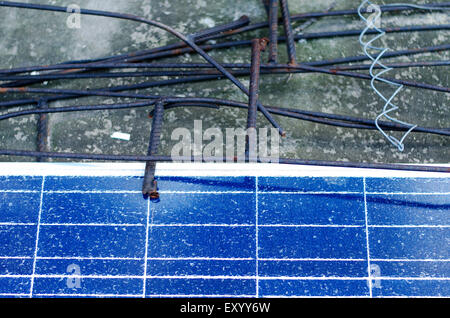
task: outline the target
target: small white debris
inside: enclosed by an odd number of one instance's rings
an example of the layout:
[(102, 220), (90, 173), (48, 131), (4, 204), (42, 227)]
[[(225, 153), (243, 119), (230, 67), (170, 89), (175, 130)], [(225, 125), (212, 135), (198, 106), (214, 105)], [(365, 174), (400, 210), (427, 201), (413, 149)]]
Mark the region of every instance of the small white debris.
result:
[(131, 135), (126, 133), (116, 132), (111, 135), (111, 138), (120, 140), (129, 141), (130, 141), (131, 137)]
[(214, 20), (208, 17), (207, 17), (200, 19), (200, 21), (199, 22), (204, 25), (210, 28), (214, 27), (216, 24)]

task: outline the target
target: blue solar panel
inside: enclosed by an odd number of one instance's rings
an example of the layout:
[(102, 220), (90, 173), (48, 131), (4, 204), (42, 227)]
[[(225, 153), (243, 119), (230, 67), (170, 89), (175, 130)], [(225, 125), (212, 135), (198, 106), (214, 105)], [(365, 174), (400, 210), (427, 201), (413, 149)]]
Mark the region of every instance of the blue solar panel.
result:
[(144, 297), (378, 297), (411, 296), (450, 297), (450, 183), (448, 178), (298, 177), (231, 176), (221, 177), (162, 176), (157, 180), (162, 194), (159, 202), (145, 201), (140, 192), (142, 176), (93, 176), (87, 177), (49, 176), (0, 176), (0, 295), (4, 297)]

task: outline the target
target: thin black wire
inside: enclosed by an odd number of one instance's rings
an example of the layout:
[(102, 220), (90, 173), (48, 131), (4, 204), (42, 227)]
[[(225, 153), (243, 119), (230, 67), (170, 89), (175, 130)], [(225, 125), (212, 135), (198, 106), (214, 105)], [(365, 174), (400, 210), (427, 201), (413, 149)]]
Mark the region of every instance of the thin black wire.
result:
[[(207, 63), (116, 63), (74, 64), (62, 63), (64, 64), (34, 66), (5, 69), (0, 69), (0, 74), (5, 75), (32, 72), (54, 70), (67, 70), (80, 68), (87, 69), (108, 69), (146, 68), (153, 69), (157, 68), (166, 69), (179, 68), (190, 69), (194, 68), (213, 69), (211, 65)], [(426, 53), (445, 51), (450, 50), (450, 44), (431, 46), (413, 49), (400, 50), (396, 51), (386, 52), (382, 58), (388, 58)], [(312, 66), (325, 66), (365, 61), (370, 59), (365, 55), (358, 55), (349, 57), (309, 62), (305, 62), (301, 64)], [(225, 63), (221, 64), (227, 69), (242, 68), (249, 68), (251, 64), (245, 63)], [(264, 69), (291, 68), (295, 68), (294, 66), (286, 64), (263, 64), (260, 66)]]
[[(130, 109), (135, 108), (143, 108), (153, 106), (157, 100), (161, 99), (165, 100), (165, 108), (168, 109), (179, 107), (204, 107), (208, 108), (219, 109), (218, 105), (227, 107), (244, 108), (248, 108), (248, 104), (235, 101), (212, 98), (199, 98), (193, 97), (187, 98), (181, 97), (159, 96), (154, 96), (155, 98), (151, 100), (143, 102), (91, 105), (55, 107), (44, 109), (33, 109), (11, 112), (0, 115), (0, 121), (23, 116), (42, 114), (89, 111), (108, 110)], [(277, 107), (266, 105), (264, 106), (273, 114), (297, 119), (346, 128), (376, 129), (374, 121), (350, 116), (322, 113), (296, 109)], [(444, 128), (440, 129), (424, 127), (419, 127), (413, 131), (416, 133), (426, 133), (446, 136), (450, 136), (450, 128)], [(385, 122), (380, 122), (380, 125), (384, 128), (396, 131), (405, 131), (405, 127), (393, 123)], [(151, 117), (154, 112), (150, 112)]]
[[(124, 155), (85, 154), (75, 153), (41, 152), (36, 151), (14, 150), (0, 150), (0, 156), (17, 156), (62, 159), (90, 160), (101, 161), (118, 161), (141, 162), (146, 162), (150, 161), (157, 162), (195, 162), (199, 158), (189, 157), (182, 157), (175, 159), (168, 156), (146, 156)], [(437, 172), (450, 173), (450, 167), (401, 164), (356, 163), (352, 162), (330, 161), (308, 160), (281, 158), (274, 162), (270, 162), (271, 158), (259, 158), (258, 162), (281, 164), (317, 166), (341, 167), (352, 168), (375, 169), (410, 171)], [(199, 160), (202, 162), (218, 162), (218, 157), (204, 157)], [(224, 162), (238, 162), (237, 158), (224, 157), (220, 159)]]

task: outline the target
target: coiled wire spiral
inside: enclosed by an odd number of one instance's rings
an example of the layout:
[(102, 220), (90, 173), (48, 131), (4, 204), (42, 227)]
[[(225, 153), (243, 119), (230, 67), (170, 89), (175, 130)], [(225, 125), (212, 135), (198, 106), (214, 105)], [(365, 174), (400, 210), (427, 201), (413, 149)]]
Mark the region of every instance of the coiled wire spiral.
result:
[[(392, 102), (396, 96), (397, 96), (404, 86), (386, 79), (381, 76), (394, 68), (388, 67), (379, 61), (390, 48), (385, 48), (373, 46), (372, 43), (383, 37), (386, 33), (376, 25), (380, 24), (381, 12), (381, 8), (368, 0), (364, 0), (358, 8), (358, 14), (362, 20), (367, 24), (359, 37), (359, 41), (366, 55), (372, 62), (370, 69), (370, 74), (372, 78), (371, 83), (371, 87), (376, 93), (385, 103), (382, 112), (375, 120), (375, 124), (377, 128), (384, 136), (387, 140), (397, 147), (400, 152), (404, 151), (404, 140), (417, 126), (392, 117), (388, 114), (400, 108)], [(393, 136), (386, 133), (379, 125), (379, 120), (384, 117), (391, 121), (411, 128), (404, 134), (400, 140)], [(380, 81), (398, 88), (395, 91), (390, 97), (387, 97), (375, 87), (375, 81)], [(384, 6), (403, 6), (420, 9), (429, 10), (449, 10), (449, 8), (442, 7), (426, 6), (402, 3), (383, 5)], [(364, 43), (364, 38), (367, 32), (374, 28), (379, 34), (368, 41)], [(362, 12), (365, 7), (364, 12), (375, 12), (368, 18), (364, 17)], [(381, 52), (376, 55), (372, 55), (368, 49)], [(378, 66), (382, 70), (374, 74), (374, 70)]]

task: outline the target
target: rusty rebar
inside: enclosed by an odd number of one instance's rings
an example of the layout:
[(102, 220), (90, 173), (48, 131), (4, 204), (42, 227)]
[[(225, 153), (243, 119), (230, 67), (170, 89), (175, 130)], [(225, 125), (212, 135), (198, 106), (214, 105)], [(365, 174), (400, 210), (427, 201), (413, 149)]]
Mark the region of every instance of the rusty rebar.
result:
[(261, 53), (265, 48), (267, 44), (267, 39), (254, 39), (252, 42), (251, 59), (250, 82), (250, 93), (248, 106), (247, 127), (246, 143), (245, 154), (247, 161), (253, 161), (257, 157), (256, 152), (256, 134), (257, 112), (257, 102), (259, 98), (260, 69), (261, 59)]
[(250, 82), (250, 88), (249, 105), (247, 123), (247, 128), (256, 128), (257, 108), (257, 102), (259, 99), (260, 68), (261, 62), (261, 51), (264, 51), (267, 44), (267, 39), (254, 39), (252, 42), (251, 59)]
[[(149, 146), (147, 156), (154, 156), (158, 154), (158, 150), (161, 138), (161, 133), (163, 121), (164, 111), (164, 103), (162, 100), (158, 100), (155, 105), (150, 137)], [(146, 165), (142, 192), (145, 198), (149, 198), (153, 200), (159, 199), (159, 195), (157, 186), (157, 182), (155, 178), (156, 168), (156, 161), (147, 161)]]
[[(39, 152), (43, 152), (48, 151), (48, 141), (47, 143), (49, 133), (48, 118), (49, 114), (47, 113), (40, 113), (39, 115), (37, 127), (38, 134), (37, 135), (37, 148)], [(41, 100), (38, 104), (38, 108), (44, 110), (48, 109), (48, 104), (46, 100)], [(41, 162), (46, 161), (46, 158), (38, 157), (36, 161)]]
[(278, 13), (279, 11), (278, 0), (270, 0), (270, 4), (269, 25), (269, 63), (277, 63), (278, 47)]
[(287, 50), (289, 62), (289, 64), (293, 65), (297, 65), (296, 49), (295, 44), (294, 35), (293, 33), (291, 19), (287, 0), (280, 0), (280, 5), (285, 33), (287, 43)]

